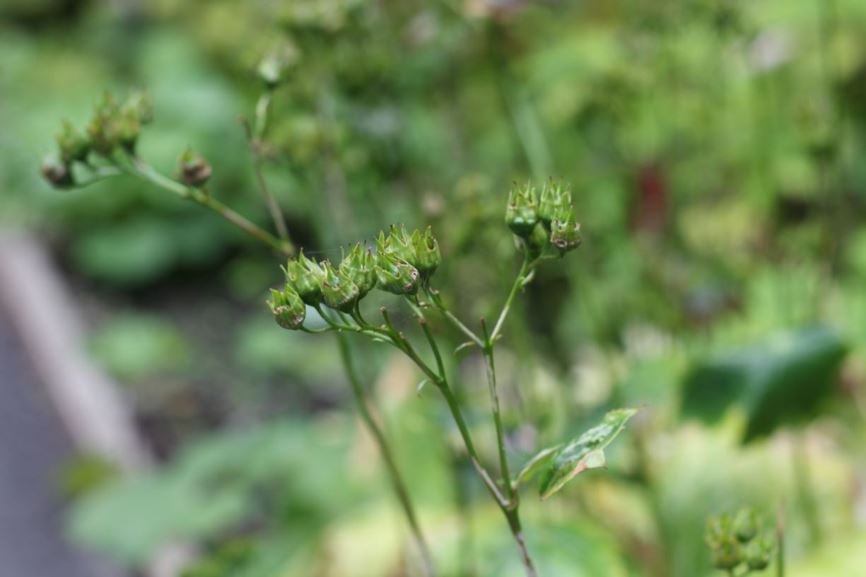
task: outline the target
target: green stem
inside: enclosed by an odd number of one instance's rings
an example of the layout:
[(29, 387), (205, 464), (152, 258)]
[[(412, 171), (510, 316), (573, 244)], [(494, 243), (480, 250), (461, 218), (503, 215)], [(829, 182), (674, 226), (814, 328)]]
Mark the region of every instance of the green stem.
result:
[(516, 278), (491, 334), (488, 340), (491, 343), (495, 342), (509, 313), (514, 300), (518, 292), (526, 282), (531, 266), (531, 261), (529, 251), (524, 248), (524, 256), (522, 264)]
[(275, 198), (271, 192), (264, 177), (263, 170), (262, 140), (268, 124), (272, 91), (267, 91), (260, 96), (255, 109), (255, 127), (254, 132), (249, 129), (248, 124), (244, 122), (246, 128), (249, 145), (253, 158), (253, 167), (257, 183), (280, 239), (284, 241), (289, 241), (289, 233), (285, 218)]
[(483, 347), (483, 340), (470, 329), (445, 306), (438, 291), (429, 287), (425, 287), (425, 291), (437, 310), (456, 328), (469, 338), (472, 342), (480, 348)]
[(280, 240), (224, 204), (199, 189), (188, 187), (163, 175), (138, 158), (131, 156), (131, 167), (121, 163), (117, 166), (128, 173), (148, 181), (157, 186), (182, 198), (190, 200), (213, 211), (254, 238), (286, 256), (293, 256), (295, 252), (295, 246), (288, 240)]
[(776, 527), (777, 547), (776, 573), (777, 577), (784, 577), (785, 573), (785, 540), (784, 519), (783, 506), (780, 504), (777, 511)]
[(383, 432), (374, 418), (370, 409), (365, 391), (359, 380), (352, 361), (350, 348), (344, 334), (338, 332), (337, 337), (341, 358), (353, 393), (360, 416), (377, 443), (394, 490), (408, 522), (412, 533), (421, 556), (425, 575), (431, 577), (435, 574), (430, 551), (419, 524), (404, 481), (397, 467), (392, 450)]
[(509, 502), (510, 508), (516, 509), (518, 505), (517, 494), (514, 490), (507, 458), (504, 437), (496, 378), (493, 343), (487, 330), (486, 323), (483, 319), (482, 324), (485, 340), (485, 345), (482, 350), (485, 361), (486, 372), (497, 443), (501, 475)]

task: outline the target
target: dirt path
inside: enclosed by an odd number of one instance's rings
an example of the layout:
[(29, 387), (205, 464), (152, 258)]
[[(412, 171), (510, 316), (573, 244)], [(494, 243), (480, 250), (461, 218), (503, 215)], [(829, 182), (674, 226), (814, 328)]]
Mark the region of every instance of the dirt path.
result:
[(0, 311), (0, 577), (102, 577), (116, 574), (74, 548), (64, 539), (62, 531), (62, 506), (57, 491), (57, 476), (71, 452), (71, 444), (56, 415), (6, 317)]

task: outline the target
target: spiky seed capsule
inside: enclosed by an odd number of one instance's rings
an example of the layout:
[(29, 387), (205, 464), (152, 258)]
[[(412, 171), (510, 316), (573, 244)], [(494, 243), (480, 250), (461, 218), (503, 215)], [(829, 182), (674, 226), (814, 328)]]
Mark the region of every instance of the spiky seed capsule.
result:
[(550, 236), (542, 223), (538, 223), (533, 229), (532, 233), (527, 240), (527, 244), (531, 258), (537, 258), (545, 251), (550, 244)]
[(203, 186), (209, 179), (212, 173), (212, 169), (209, 163), (201, 156), (193, 152), (191, 148), (187, 148), (181, 155), (178, 162), (178, 179), (188, 186), (196, 188)]
[(742, 509), (736, 513), (733, 523), (733, 529), (738, 541), (742, 543), (748, 542), (755, 538), (758, 532), (760, 521), (757, 515), (750, 509)]
[(134, 115), (140, 125), (146, 125), (152, 122), (154, 117), (153, 104), (152, 99), (148, 93), (141, 91), (135, 91), (129, 95), (123, 105), (123, 109)]
[(88, 154), (90, 150), (90, 145), (89, 140), (68, 121), (63, 120), (61, 132), (57, 135), (56, 140), (62, 162), (67, 165), (73, 162), (86, 160)]
[(371, 250), (365, 248), (359, 243), (352, 248), (347, 257), (342, 260), (339, 267), (339, 272), (347, 277), (358, 287), (360, 299), (367, 295), (375, 286), (377, 281), (375, 268), (376, 264), (376, 259)]
[(418, 255), (415, 250), (412, 238), (407, 232), (404, 225), (396, 226), (392, 225), (387, 236), (381, 231), (377, 240), (377, 252), (381, 254), (387, 253), (391, 254), (417, 268)]
[(437, 239), (433, 235), (431, 226), (426, 229), (423, 234), (418, 230), (414, 231), (411, 237), (413, 248), (416, 258), (415, 266), (418, 270), (422, 278), (427, 279), (432, 275), (441, 263), (441, 253)]
[(413, 266), (404, 260), (391, 253), (377, 253), (376, 275), (379, 287), (386, 291), (397, 295), (414, 294), (417, 290), (420, 276), (418, 270)]
[(306, 311), (306, 306), (298, 294), (292, 286), (286, 285), (281, 292), (271, 288), (271, 296), (268, 305), (278, 325), (286, 329), (295, 330), (301, 327), (305, 319)]
[(751, 570), (757, 571), (761, 571), (767, 568), (770, 562), (771, 556), (775, 547), (775, 542), (764, 534), (748, 544), (745, 551), (745, 557), (746, 563)]
[(571, 191), (567, 186), (560, 182), (556, 182), (551, 179), (549, 182), (545, 183), (540, 194), (537, 213), (539, 220), (549, 227), (551, 223), (561, 209), (570, 207), (572, 203), (572, 198)]
[(286, 49), (269, 52), (261, 61), (257, 68), (257, 74), (261, 80), (269, 90), (273, 90), (285, 81), (287, 76), (287, 72), (295, 56), (295, 54)]
[(537, 204), (537, 198), (535, 187), (528, 183), (521, 187), (512, 189), (509, 194), (509, 198), (505, 215), (505, 221), (514, 234), (526, 238), (531, 234), (534, 227), (538, 221)]
[(41, 166), (41, 171), (42, 175), (53, 187), (61, 189), (73, 187), (75, 183), (73, 174), (69, 165), (57, 161), (53, 159), (46, 159)]
[(580, 224), (576, 220), (572, 207), (564, 207), (557, 211), (557, 214), (551, 222), (550, 242), (563, 254), (578, 247), (581, 243), (580, 228)]
[(106, 92), (97, 106), (87, 128), (87, 134), (92, 149), (100, 155), (107, 156), (112, 153), (120, 141), (118, 132), (117, 119), (119, 112), (118, 107), (110, 94)]
[(334, 270), (330, 262), (326, 261), (323, 265), (325, 275), (322, 285), (322, 292), (325, 304), (330, 308), (344, 312), (352, 312), (359, 297), (360, 293), (358, 286), (346, 275)]
[(322, 283), (324, 279), (324, 272), (316, 262), (309, 259), (301, 251), (297, 259), (290, 259), (284, 269), (286, 277), (288, 283), (292, 285), (305, 303), (314, 306), (318, 304), (322, 301)]

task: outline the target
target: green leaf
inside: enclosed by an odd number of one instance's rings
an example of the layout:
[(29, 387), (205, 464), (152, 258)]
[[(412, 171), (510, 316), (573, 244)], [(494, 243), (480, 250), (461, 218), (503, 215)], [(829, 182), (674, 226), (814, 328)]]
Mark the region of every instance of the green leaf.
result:
[(529, 480), (549, 463), (556, 455), (562, 444), (543, 449), (535, 455), (526, 463), (512, 483), (516, 491), (521, 484)]
[(717, 421), (734, 403), (744, 407), (747, 418), (744, 442), (769, 434), (781, 425), (814, 416), (821, 402), (832, 392), (836, 376), (846, 353), (845, 343), (836, 333), (828, 329), (818, 327), (780, 333), (768, 340), (700, 364), (689, 374), (684, 385), (683, 415), (711, 422)]
[(628, 421), (637, 411), (633, 409), (616, 409), (607, 413), (600, 424), (585, 432), (578, 438), (560, 449), (553, 455), (542, 481), (540, 491), (542, 499), (546, 499), (562, 489), (564, 485), (585, 470), (604, 466), (604, 456), (603, 451), (623, 429)]

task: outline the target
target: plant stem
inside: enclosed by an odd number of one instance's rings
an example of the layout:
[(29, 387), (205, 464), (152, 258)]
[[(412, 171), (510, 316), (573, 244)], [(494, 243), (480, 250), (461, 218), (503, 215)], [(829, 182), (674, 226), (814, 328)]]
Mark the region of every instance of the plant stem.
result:
[(188, 187), (161, 174), (137, 157), (130, 157), (131, 167), (122, 163), (118, 164), (121, 169), (130, 174), (148, 181), (157, 186), (182, 198), (190, 200), (213, 211), (254, 238), (286, 256), (294, 256), (295, 248), (291, 241), (279, 239), (222, 203), (199, 189)]
[[(438, 346), (430, 331), (422, 311), (413, 305), (412, 307), (435, 356), (439, 370), (439, 379), (432, 379), (443, 394), (461, 433), (472, 463), (481, 476), (505, 517), (520, 553), (521, 559), (528, 577), (536, 577), (537, 573), (525, 543), (519, 516), (519, 497), (512, 484), (505, 447), (495, 375), (495, 366), (493, 354), (493, 343), (487, 331), (486, 323), (482, 320), (484, 335), (482, 350), (485, 358), (500, 465), (501, 481), (505, 488), (505, 496), (481, 464), (476, 452), (469, 432), (462, 415), (459, 404), (448, 383)], [(525, 259), (519, 278), (522, 278), (529, 261)]]
[(486, 372), (492, 413), (496, 435), (501, 475), (511, 507), (517, 509), (517, 495), (514, 490), (507, 459), (497, 386), (496, 380), (493, 343), (487, 330), (486, 322), (482, 319), (482, 325), (485, 341), (485, 345), (482, 350), (485, 361)]
[(499, 316), (489, 337), (488, 341), (492, 344), (497, 338), (510, 311), (513, 302), (519, 290), (525, 283), (531, 268), (531, 262), (528, 250), (524, 247), (524, 256), (523, 261), (513, 285)]
[(279, 236), (284, 241), (288, 241), (289, 237), (288, 229), (285, 218), (275, 198), (268, 187), (262, 169), (263, 161), (262, 148), (262, 139), (267, 128), (272, 94), (270, 89), (260, 96), (255, 109), (255, 130), (251, 130), (248, 123), (244, 122), (250, 149), (253, 157), (253, 167), (258, 186), (265, 202)]
[(452, 313), (445, 306), (438, 292), (434, 289), (426, 287), (425, 291), (433, 304), (448, 321), (471, 340), (472, 342), (480, 348), (483, 347), (483, 340), (479, 337)]
[(784, 510), (782, 504), (779, 504), (777, 511), (776, 527), (777, 547), (776, 572), (777, 577), (784, 577), (785, 571), (785, 540), (784, 517)]
[(425, 575), (429, 577), (435, 575), (430, 551), (420, 527), (404, 481), (398, 469), (393, 456), (393, 452), (388, 443), (383, 432), (375, 420), (370, 409), (365, 391), (359, 380), (352, 361), (350, 348), (345, 336), (337, 331), (337, 339), (341, 357), (356, 403), (360, 415), (364, 423), (375, 439), (386, 466), (391, 483), (406, 517), (421, 557)]

